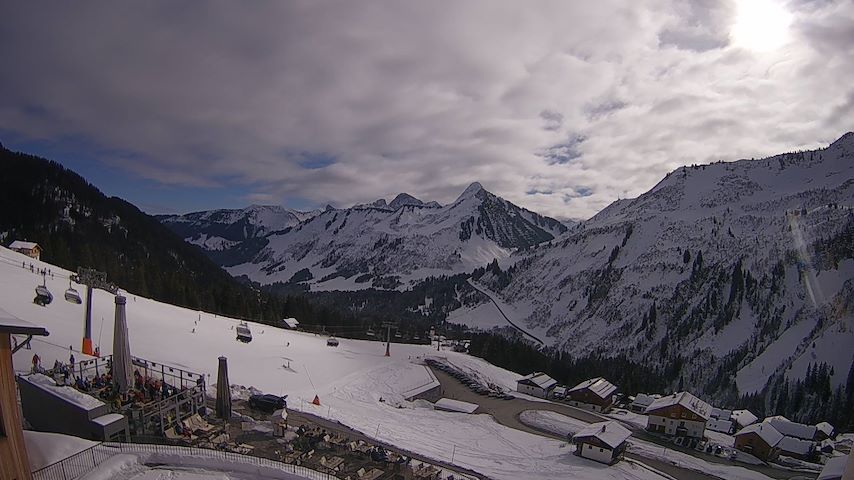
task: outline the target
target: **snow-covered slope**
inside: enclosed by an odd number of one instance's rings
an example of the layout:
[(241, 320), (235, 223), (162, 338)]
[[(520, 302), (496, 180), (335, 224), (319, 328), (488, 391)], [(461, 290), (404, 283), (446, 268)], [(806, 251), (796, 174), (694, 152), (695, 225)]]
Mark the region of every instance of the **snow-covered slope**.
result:
[[(254, 338), (248, 345), (235, 340), (234, 328), (238, 320), (160, 303), (125, 292), (130, 344), (132, 355), (202, 373), (215, 382), (218, 356), (227, 356), (230, 382), (276, 394), (288, 394), (288, 408), (307, 411), (338, 421), (381, 440), (434, 458), (452, 462), (496, 479), (546, 479), (566, 477), (595, 480), (653, 479), (661, 478), (627, 462), (609, 468), (574, 456), (565, 443), (501, 426), (487, 415), (470, 415), (442, 412), (404, 401), (403, 393), (432, 380), (419, 359), (440, 354), (428, 346), (394, 344), (391, 348), (391, 357), (385, 357), (383, 343), (341, 339), (339, 348), (326, 347), (326, 337), (250, 323)], [(32, 339), (32, 350), (22, 349), (13, 356), (15, 371), (25, 373), (30, 369), (32, 356), (37, 352), (46, 366), (57, 360), (68, 362), (70, 345), (78, 362), (92, 359), (78, 351), (83, 329), (83, 306), (66, 302), (61, 294), (68, 286), (69, 272), (0, 247), (0, 308), (17, 317), (45, 327), (51, 335)], [(104, 291), (96, 290), (93, 300), (93, 339), (105, 356), (111, 352), (115, 299)], [(490, 378), (508, 387), (520, 376), (488, 364), (479, 359), (452, 352), (440, 352), (452, 363)], [(31, 261), (36, 269), (51, 269), (46, 282), (55, 299), (47, 308), (32, 304), (33, 290), (42, 278), (29, 270)], [(321, 401), (320, 407), (310, 404), (316, 393)]]
[(616, 202), (558, 240), (519, 255), (511, 284), (499, 293), (516, 311), (529, 312), (517, 320), (532, 330), (545, 331), (546, 341), (579, 356), (596, 351), (606, 355), (624, 354), (641, 361), (663, 364), (684, 362), (683, 384), (701, 391), (733, 393), (736, 382), (740, 393), (759, 391), (774, 374), (803, 375), (809, 363), (827, 362), (835, 368), (834, 385), (843, 382), (851, 364), (854, 347), (854, 209), (854, 134), (849, 133), (825, 149), (785, 154), (763, 159), (678, 168), (640, 197)]
[(332, 289), (391, 288), (406, 287), (411, 282), (433, 275), (460, 273), (484, 265), (496, 258), (504, 259), (514, 251), (553, 239), (567, 230), (566, 226), (555, 220), (521, 208), (487, 191), (479, 183), (473, 183), (451, 204), (442, 207), (434, 202), (426, 204), (408, 194), (400, 194), (389, 204), (384, 199), (346, 209), (329, 209), (293, 227), (266, 235), (264, 244), (247, 261), (234, 265), (225, 265), (233, 276), (244, 275), (263, 284), (278, 282), (304, 281), (316, 290)]

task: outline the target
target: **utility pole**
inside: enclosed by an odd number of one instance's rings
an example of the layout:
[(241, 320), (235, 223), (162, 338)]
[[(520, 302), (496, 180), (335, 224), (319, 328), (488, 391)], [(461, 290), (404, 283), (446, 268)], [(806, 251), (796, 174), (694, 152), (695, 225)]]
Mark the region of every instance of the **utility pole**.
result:
[(388, 357), (390, 356), (390, 332), (392, 327), (396, 328), (397, 330), (397, 325), (393, 322), (383, 322), (382, 326), (387, 328), (387, 336), (386, 349), (385, 356)]
[(91, 318), (92, 308), (92, 299), (93, 289), (98, 288), (109, 292), (116, 296), (119, 288), (114, 284), (107, 281), (106, 273), (88, 268), (78, 267), (76, 275), (72, 275), (71, 280), (79, 284), (83, 284), (87, 286), (86, 293), (86, 303), (84, 321), (84, 333), (82, 347), (82, 353), (89, 355), (93, 355), (92, 340)]

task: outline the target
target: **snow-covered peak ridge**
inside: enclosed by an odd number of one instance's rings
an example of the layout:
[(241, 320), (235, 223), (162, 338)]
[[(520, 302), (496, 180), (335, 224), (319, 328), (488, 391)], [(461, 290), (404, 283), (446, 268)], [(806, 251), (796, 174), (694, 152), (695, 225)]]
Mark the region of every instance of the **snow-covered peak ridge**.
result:
[(393, 199), (389, 205), (392, 209), (396, 210), (403, 206), (411, 205), (416, 206), (420, 206), (424, 205), (424, 202), (406, 193), (400, 193)]
[(805, 192), (836, 188), (854, 178), (854, 134), (848, 133), (824, 149), (786, 153), (760, 159), (751, 159), (681, 167), (671, 172), (649, 191), (636, 198), (621, 200), (611, 205), (583, 224), (589, 226), (647, 216), (665, 215), (691, 218), (723, 210), (771, 214), (778, 214), (801, 206), (800, 195)]

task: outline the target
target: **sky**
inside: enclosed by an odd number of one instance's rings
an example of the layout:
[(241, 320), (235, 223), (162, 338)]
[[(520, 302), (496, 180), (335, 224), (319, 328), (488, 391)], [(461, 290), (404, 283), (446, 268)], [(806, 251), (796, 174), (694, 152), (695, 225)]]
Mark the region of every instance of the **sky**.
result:
[(0, 58), (5, 59), (0, 82), (0, 140), (6, 147), (52, 158), (81, 174), (107, 194), (121, 196), (150, 213), (172, 213), (273, 203), (303, 209), (330, 205), (344, 207), (406, 192), (426, 201), (451, 202), (473, 181), (516, 204), (561, 219), (587, 219), (616, 199), (639, 196), (677, 166), (757, 157), (826, 145), (854, 127), (854, 0), (791, 0), (485, 1), (322, 1), (196, 2), (189, 8), (167, 1), (105, 1), (75, 2), (7, 2), (0, 27)]

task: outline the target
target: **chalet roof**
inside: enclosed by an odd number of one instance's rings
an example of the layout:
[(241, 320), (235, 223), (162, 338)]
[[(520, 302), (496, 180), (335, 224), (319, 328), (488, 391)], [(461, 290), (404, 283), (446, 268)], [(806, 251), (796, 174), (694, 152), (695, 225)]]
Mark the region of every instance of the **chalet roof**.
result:
[(31, 242), (16, 240), (8, 247), (11, 249), (25, 249), (30, 250), (39, 245), (35, 242)]
[(765, 419), (763, 423), (769, 423), (783, 435), (811, 441), (814, 437), (816, 432), (816, 427), (790, 421), (789, 419), (783, 416), (773, 416)]
[(48, 336), (49, 332), (45, 328), (17, 318), (0, 308), (0, 332), (11, 334), (20, 334), (31, 335)]
[(783, 438), (783, 435), (772, 426), (773, 425), (762, 423), (749, 425), (735, 434), (735, 437), (737, 437), (751, 433), (755, 433), (767, 444), (771, 447), (777, 446)]
[(715, 418), (721, 420), (729, 420), (732, 415), (732, 410), (721, 409), (716, 407), (713, 407), (710, 413), (710, 417)]
[(588, 425), (573, 436), (573, 440), (580, 440), (586, 438), (596, 438), (604, 443), (614, 449), (627, 440), (631, 435), (630, 431), (615, 421), (607, 421)]
[(569, 390), (569, 393), (587, 389), (602, 399), (608, 399), (617, 389), (617, 387), (601, 377), (590, 379), (580, 383)]
[(563, 386), (559, 386), (554, 388), (554, 393), (557, 395), (561, 394), (565, 394), (567, 390), (567, 388)]
[(748, 410), (736, 410), (732, 412), (731, 418), (739, 425), (743, 427), (750, 425), (757, 422), (758, 418), (753, 413)]
[(819, 431), (823, 432), (826, 436), (830, 437), (834, 431), (834, 427), (830, 424), (827, 422), (820, 422), (815, 426)]
[(282, 320), (288, 327), (294, 329), (295, 327), (296, 329), (299, 324), (298, 320), (294, 318), (286, 318)]
[(639, 393), (636, 397), (632, 403), (632, 405), (646, 408), (654, 402), (655, 398), (652, 396), (643, 393)]
[(807, 455), (813, 450), (813, 442), (788, 436), (784, 436), (783, 438), (777, 446), (781, 451), (781, 453), (794, 453), (802, 455)]
[(675, 405), (680, 405), (708, 421), (712, 407), (707, 403), (688, 392), (680, 392), (657, 399), (646, 408), (646, 413), (649, 414), (657, 410)]
[(707, 422), (706, 428), (717, 432), (728, 433), (731, 431), (733, 423), (732, 420), (725, 420), (712, 418)]
[(546, 374), (541, 372), (535, 372), (518, 380), (518, 383), (522, 383), (535, 386), (547, 390), (551, 388), (557, 384), (557, 381), (553, 379)]

